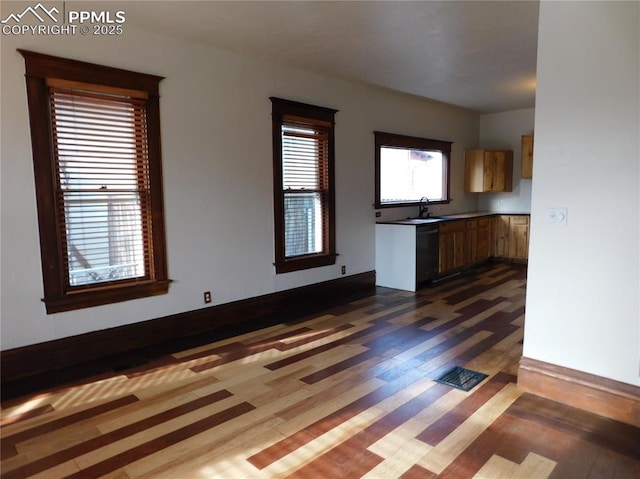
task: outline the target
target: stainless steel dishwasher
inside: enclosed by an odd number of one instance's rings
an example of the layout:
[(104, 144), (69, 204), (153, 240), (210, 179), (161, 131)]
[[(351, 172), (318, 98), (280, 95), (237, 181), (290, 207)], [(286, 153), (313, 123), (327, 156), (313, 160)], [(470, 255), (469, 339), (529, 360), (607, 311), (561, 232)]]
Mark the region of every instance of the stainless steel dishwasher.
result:
[(439, 266), (439, 228), (437, 224), (417, 226), (416, 241), (416, 283), (422, 283), (432, 279), (437, 275)]

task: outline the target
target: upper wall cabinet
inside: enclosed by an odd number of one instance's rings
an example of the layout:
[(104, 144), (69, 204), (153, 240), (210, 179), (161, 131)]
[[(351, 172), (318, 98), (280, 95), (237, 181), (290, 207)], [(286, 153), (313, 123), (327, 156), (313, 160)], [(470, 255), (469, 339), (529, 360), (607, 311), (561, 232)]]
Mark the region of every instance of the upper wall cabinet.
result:
[(521, 178), (528, 179), (532, 179), (533, 157), (533, 134), (526, 135), (522, 135), (521, 142)]
[(466, 150), (465, 157), (465, 192), (505, 192), (512, 191), (513, 161), (513, 150), (485, 149), (475, 149), (473, 150)]

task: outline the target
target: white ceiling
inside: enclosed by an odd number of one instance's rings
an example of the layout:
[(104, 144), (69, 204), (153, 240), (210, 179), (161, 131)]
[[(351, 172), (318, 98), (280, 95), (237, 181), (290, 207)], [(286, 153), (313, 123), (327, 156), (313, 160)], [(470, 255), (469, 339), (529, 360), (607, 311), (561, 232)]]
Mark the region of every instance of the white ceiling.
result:
[(230, 1), (109, 2), (112, 11), (118, 3), (126, 13), (127, 24), (134, 24), (150, 31), (159, 32), (323, 74), (376, 85), (484, 112), (495, 112), (534, 107), (538, 16), (539, 1), (450, 1)]

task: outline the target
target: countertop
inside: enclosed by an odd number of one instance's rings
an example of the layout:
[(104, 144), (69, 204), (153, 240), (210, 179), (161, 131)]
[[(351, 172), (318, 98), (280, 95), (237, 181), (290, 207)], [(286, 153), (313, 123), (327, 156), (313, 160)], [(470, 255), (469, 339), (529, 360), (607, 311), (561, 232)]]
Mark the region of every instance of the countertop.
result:
[(469, 212), (446, 215), (435, 215), (425, 218), (409, 218), (400, 220), (382, 221), (377, 221), (376, 224), (383, 224), (406, 225), (417, 226), (431, 224), (436, 224), (449, 221), (478, 218), (482, 217), (504, 215), (528, 215), (531, 213), (515, 212), (494, 212), (478, 211), (476, 212)]

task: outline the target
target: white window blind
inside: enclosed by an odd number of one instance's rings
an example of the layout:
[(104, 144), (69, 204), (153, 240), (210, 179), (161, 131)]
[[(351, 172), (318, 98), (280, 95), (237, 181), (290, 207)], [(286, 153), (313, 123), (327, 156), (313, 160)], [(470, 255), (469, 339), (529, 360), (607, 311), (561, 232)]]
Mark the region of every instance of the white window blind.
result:
[(282, 126), (282, 178), (284, 201), (285, 241), (285, 257), (291, 257), (324, 252), (324, 242), (327, 217), (326, 202), (328, 183), (328, 150), (328, 129), (321, 125), (311, 125), (285, 119)]
[(66, 85), (62, 81), (49, 86), (55, 164), (58, 181), (56, 193), (63, 244), (67, 286), (76, 287), (123, 280), (143, 280), (149, 278), (151, 265), (151, 214), (148, 152), (144, 93), (106, 89), (99, 91), (83, 88), (81, 84)]

